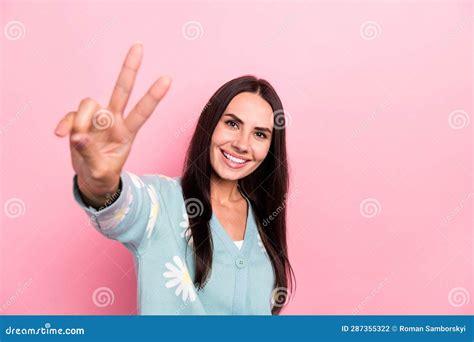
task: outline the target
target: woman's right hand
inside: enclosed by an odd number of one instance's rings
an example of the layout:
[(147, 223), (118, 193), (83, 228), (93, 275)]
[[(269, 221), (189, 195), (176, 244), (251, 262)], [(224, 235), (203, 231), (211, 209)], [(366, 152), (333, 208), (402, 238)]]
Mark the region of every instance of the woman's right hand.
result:
[(55, 134), (60, 137), (69, 136), (72, 164), (78, 178), (78, 186), (93, 203), (99, 204), (106, 194), (110, 194), (117, 191), (123, 166), (128, 156), (137, 133), (144, 123), (151, 115), (158, 104), (166, 94), (171, 84), (171, 78), (166, 76), (161, 77), (151, 86), (147, 92), (138, 102), (126, 117), (124, 117), (125, 108), (131, 93), (136, 76), (141, 63), (143, 52), (143, 47), (141, 43), (136, 43), (130, 49), (126, 57), (111, 96), (110, 102), (106, 108), (102, 108), (95, 100), (88, 98), (82, 100), (77, 111), (69, 112), (57, 125)]

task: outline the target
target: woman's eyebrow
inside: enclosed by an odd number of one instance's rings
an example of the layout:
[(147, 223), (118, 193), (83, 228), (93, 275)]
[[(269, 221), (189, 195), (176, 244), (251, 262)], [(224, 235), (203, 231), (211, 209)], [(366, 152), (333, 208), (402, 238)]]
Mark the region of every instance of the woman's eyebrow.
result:
[[(223, 115), (225, 116), (229, 116), (233, 118), (234, 120), (243, 125), (244, 123), (241, 119), (234, 114), (232, 113), (227, 113)], [(262, 131), (266, 131), (271, 134), (272, 132), (269, 128), (263, 127), (255, 127), (256, 130)]]

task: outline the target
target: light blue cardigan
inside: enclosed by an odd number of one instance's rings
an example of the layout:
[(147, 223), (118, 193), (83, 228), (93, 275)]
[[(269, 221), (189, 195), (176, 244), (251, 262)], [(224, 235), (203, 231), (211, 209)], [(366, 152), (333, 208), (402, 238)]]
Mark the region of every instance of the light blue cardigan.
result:
[(239, 250), (213, 213), (210, 223), (213, 245), (213, 262), (211, 272), (204, 288), (198, 291), (193, 283), (194, 275), (194, 264), (191, 238), (185, 258), (185, 248), (190, 231), (181, 185), (180, 177), (171, 178), (163, 175), (150, 175), (138, 176), (124, 170), (121, 175), (122, 185), (122, 192), (113, 204), (99, 211), (85, 205), (78, 192), (77, 175), (73, 179), (74, 198), (90, 217), (95, 228), (106, 237), (120, 241), (133, 253), (137, 277), (138, 301), (138, 313), (142, 315), (228, 315), (270, 315), (272, 306), (271, 300), (274, 281), (274, 273), (270, 260), (259, 236), (252, 208), (248, 200), (249, 208), (243, 245)]

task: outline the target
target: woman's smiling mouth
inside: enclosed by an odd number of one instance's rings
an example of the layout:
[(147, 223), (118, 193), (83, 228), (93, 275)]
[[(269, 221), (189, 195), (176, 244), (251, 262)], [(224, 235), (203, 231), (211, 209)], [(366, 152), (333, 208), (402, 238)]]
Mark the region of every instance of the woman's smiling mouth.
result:
[(250, 160), (240, 158), (230, 154), (221, 149), (220, 149), (223, 159), (228, 166), (234, 169), (239, 169), (246, 165)]

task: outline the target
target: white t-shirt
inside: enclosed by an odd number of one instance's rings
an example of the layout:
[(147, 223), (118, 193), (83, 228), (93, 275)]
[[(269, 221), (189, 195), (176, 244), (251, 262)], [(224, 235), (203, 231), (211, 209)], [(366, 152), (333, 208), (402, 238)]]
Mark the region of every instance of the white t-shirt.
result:
[(234, 241), (234, 242), (239, 249), (241, 249), (242, 245), (244, 240), (240, 240), (238, 241)]

